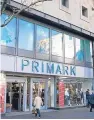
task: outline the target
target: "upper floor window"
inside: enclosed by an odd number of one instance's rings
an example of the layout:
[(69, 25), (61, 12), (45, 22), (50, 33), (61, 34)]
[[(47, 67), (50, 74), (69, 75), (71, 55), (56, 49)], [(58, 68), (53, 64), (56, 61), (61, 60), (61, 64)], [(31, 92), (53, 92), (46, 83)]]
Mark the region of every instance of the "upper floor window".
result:
[(85, 51), (85, 61), (90, 62), (92, 62), (92, 42), (88, 40), (86, 40), (84, 41)]
[(65, 57), (68, 58), (72, 58), (70, 59), (74, 58), (74, 41), (72, 36), (64, 34), (65, 46)]
[(62, 46), (62, 33), (52, 30), (52, 55), (61, 56), (62, 56), (62, 49), (63, 51)]
[(62, 5), (68, 8), (69, 8), (69, 0), (62, 0)]
[(47, 54), (49, 54), (49, 29), (48, 28), (37, 25), (36, 28), (37, 28), (36, 31), (36, 51), (40, 53)]
[(84, 59), (84, 40), (82, 40), (78, 38), (76, 38), (76, 47), (75, 45), (76, 49), (76, 55), (75, 59), (79, 61), (83, 61)]
[(34, 43), (33, 45), (34, 39), (34, 24), (31, 23), (23, 20), (19, 20), (19, 40), (18, 44), (19, 42), (18, 46), (21, 50), (22, 49), (33, 51), (33, 49)]
[(82, 15), (86, 17), (88, 17), (88, 9), (86, 7), (82, 6)]
[[(1, 27), (1, 35), (0, 44), (6, 46), (11, 47), (15, 47), (16, 31), (16, 18), (14, 18), (11, 20), (12, 21), (8, 23), (5, 27)], [(4, 22), (8, 17), (9, 16), (4, 14), (0, 17), (1, 20), (1, 24), (5, 23)]]

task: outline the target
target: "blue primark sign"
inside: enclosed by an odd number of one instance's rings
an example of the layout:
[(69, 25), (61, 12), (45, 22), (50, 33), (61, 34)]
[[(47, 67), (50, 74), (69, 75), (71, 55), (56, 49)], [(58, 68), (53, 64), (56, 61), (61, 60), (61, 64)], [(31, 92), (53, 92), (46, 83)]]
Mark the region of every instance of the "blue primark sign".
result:
[(71, 65), (67, 65), (59, 63), (50, 62), (38, 60), (28, 59), (22, 59), (21, 62), (21, 71), (24, 72), (30, 73), (41, 74), (55, 75), (59, 75), (72, 76), (76, 76), (76, 66)]

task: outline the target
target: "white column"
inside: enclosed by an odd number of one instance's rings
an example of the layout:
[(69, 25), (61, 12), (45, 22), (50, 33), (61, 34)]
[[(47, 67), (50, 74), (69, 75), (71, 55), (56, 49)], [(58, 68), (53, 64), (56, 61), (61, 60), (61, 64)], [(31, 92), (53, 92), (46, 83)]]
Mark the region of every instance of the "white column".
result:
[(23, 87), (24, 87), (23, 96), (23, 111), (26, 111), (27, 107), (27, 80), (26, 80)]
[(57, 81), (55, 76), (54, 85), (54, 107), (58, 106), (57, 105), (57, 101), (56, 103), (57, 99), (57, 87), (56, 89), (57, 85)]
[(54, 79), (51, 79), (51, 107), (54, 107), (55, 106), (55, 102), (54, 98), (55, 100), (54, 93), (55, 95), (54, 90), (54, 86), (55, 88), (54, 83)]
[(48, 89), (48, 81), (49, 80), (45, 81), (45, 96), (44, 101), (45, 99), (45, 109), (47, 109), (48, 105), (47, 107), (48, 95), (47, 93)]
[(33, 81), (31, 77), (30, 82), (30, 111), (32, 111), (32, 105), (33, 93), (33, 86), (32, 88), (33, 84)]

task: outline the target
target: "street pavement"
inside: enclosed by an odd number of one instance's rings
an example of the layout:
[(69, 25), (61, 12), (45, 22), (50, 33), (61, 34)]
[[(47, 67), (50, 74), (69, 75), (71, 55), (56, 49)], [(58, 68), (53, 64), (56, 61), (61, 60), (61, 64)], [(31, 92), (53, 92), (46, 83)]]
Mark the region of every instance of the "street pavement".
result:
[[(57, 111), (43, 112), (41, 113), (42, 117), (41, 115), (41, 119), (94, 119), (94, 110), (93, 108), (93, 112), (89, 112), (89, 108), (83, 107), (81, 108), (68, 109), (56, 110)], [(39, 117), (35, 118), (34, 114), (24, 114), (22, 115), (7, 116), (3, 116), (2, 119), (39, 119), (37, 118)]]

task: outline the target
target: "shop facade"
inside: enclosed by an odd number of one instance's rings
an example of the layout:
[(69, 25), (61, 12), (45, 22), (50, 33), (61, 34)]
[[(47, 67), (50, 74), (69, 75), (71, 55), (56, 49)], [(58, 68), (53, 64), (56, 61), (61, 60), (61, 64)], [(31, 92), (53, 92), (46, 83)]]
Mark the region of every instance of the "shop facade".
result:
[[(78, 66), (70, 65), (65, 65), (58, 63), (53, 63), (46, 61), (36, 60), (20, 57), (16, 57), (4, 55), (2, 55), (2, 59), (1, 60), (3, 64), (2, 67), (3, 70), (7, 68), (7, 70), (15, 70), (10, 72), (8, 72), (2, 71), (4, 72), (0, 74), (6, 77), (4, 77), (5, 81), (4, 85), (5, 91), (4, 110), (4, 112), (8, 112), (27, 111), (32, 111), (33, 107), (34, 99), (36, 94), (38, 94), (41, 96), (43, 103), (43, 107), (42, 105), (41, 109), (58, 108), (63, 108), (67, 106), (73, 106), (84, 105), (86, 104), (85, 95), (86, 90), (88, 89), (92, 90), (92, 81), (93, 73), (92, 69), (81, 67), (80, 70)], [(79, 105), (76, 97), (76, 93), (79, 89), (80, 93), (82, 90), (84, 94), (81, 100), (80, 98)], [(61, 72), (64, 72), (64, 68), (67, 67), (69, 68), (69, 75), (61, 75)], [(70, 96), (72, 97), (69, 99), (67, 99), (68, 96), (67, 89), (71, 91)], [(29, 66), (32, 64), (27, 64), (32, 61), (34, 65), (35, 66)], [(44, 64), (44, 71), (41, 70), (43, 70), (43, 67), (41, 67), (41, 63)], [(11, 64), (9, 65), (6, 63), (10, 62), (11, 59)], [(38, 71), (36, 70), (40, 70), (40, 72)], [(3, 82), (3, 78), (2, 76), (2, 80)], [(45, 73), (43, 74), (42, 72), (43, 72)], [(33, 72), (31, 71), (34, 70)], [(85, 77), (87, 76), (88, 78)], [(81, 70), (81, 74), (80, 72)]]
[[(0, 81), (1, 83), (0, 88), (2, 92), (1, 95), (2, 107), (1, 108), (2, 113), (20, 111), (32, 111), (34, 99), (36, 94), (38, 94), (41, 96), (43, 103), (43, 107), (40, 109), (59, 108), (63, 108), (67, 106), (73, 106), (84, 105), (86, 104), (85, 95), (86, 90), (88, 89), (92, 90), (93, 71), (92, 54), (92, 40), (66, 31), (34, 20), (23, 16), (19, 16), (18, 18), (14, 18), (5, 28), (2, 28), (2, 34), (0, 42), (1, 48), (1, 71), (0, 76), (1, 74)], [(10, 13), (6, 14), (2, 15), (2, 22)], [(78, 91), (84, 95), (80, 94), (80, 100), (77, 99), (77, 93)]]

